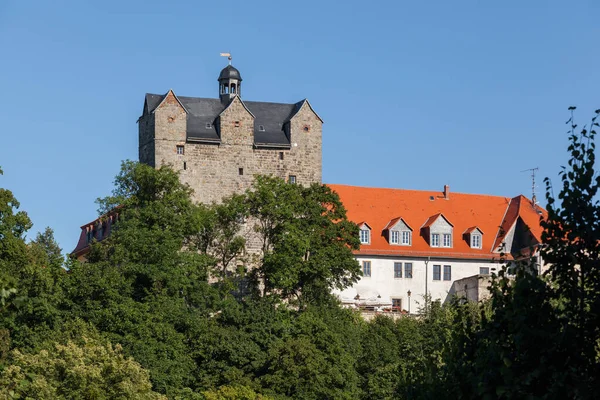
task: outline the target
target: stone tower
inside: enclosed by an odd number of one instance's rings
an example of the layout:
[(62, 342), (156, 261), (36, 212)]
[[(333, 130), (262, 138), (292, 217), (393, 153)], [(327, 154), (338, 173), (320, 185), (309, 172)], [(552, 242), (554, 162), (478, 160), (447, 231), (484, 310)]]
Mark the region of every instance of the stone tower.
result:
[(168, 164), (180, 173), (180, 179), (194, 190), (194, 200), (205, 203), (218, 202), (224, 197), (250, 188), (254, 176), (260, 174), (280, 177), (290, 182), (305, 185), (322, 181), (322, 121), (306, 99), (293, 104), (244, 101), (241, 97), (241, 73), (229, 64), (219, 75), (219, 98), (201, 98), (177, 96), (171, 89), (164, 95), (146, 94), (142, 115), (139, 119), (139, 161), (155, 167)]

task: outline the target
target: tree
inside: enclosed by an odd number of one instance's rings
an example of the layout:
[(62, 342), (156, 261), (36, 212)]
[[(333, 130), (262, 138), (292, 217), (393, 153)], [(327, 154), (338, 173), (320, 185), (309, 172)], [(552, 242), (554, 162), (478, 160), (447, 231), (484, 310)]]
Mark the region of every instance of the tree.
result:
[(314, 184), (308, 187), (286, 183), (278, 178), (259, 176), (250, 190), (246, 194), (249, 207), (249, 214), (255, 222), (255, 229), (260, 237), (263, 257), (258, 267), (253, 270), (255, 285), (264, 285), (263, 294), (272, 294), (276, 293), (286, 300), (297, 300), (301, 306), (308, 303), (313, 303), (329, 296), (333, 288), (342, 289), (356, 282), (360, 275), (360, 268), (351, 251), (359, 247), (358, 226), (346, 219), (346, 212), (337, 194), (324, 185)]
[(83, 337), (77, 342), (69, 341), (65, 344), (54, 343), (52, 348), (34, 353), (24, 353), (15, 349), (11, 354), (10, 365), (0, 372), (0, 399), (23, 399), (30, 398), (54, 400), (67, 399), (166, 399), (166, 397), (152, 391), (148, 373), (137, 362), (124, 356), (120, 346), (116, 346), (93, 339)]

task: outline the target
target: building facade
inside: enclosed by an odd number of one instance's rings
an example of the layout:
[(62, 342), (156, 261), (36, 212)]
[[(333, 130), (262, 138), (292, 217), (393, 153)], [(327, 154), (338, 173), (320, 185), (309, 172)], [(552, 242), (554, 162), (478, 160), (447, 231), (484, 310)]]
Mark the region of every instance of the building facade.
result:
[(219, 98), (178, 97), (172, 90), (163, 95), (146, 94), (142, 115), (139, 119), (139, 161), (155, 167), (168, 164), (179, 172), (181, 180), (194, 190), (194, 200), (206, 203), (219, 202), (223, 197), (244, 191), (251, 186), (255, 174), (276, 176), (295, 183), (306, 185), (321, 181), (322, 167), (322, 120), (306, 99), (293, 104), (246, 101), (242, 99), (242, 80), (240, 72), (229, 64), (219, 75)]
[[(475, 300), (485, 298), (486, 278), (503, 264), (536, 254), (541, 241), (540, 218), (546, 217), (546, 211), (523, 196), (511, 198), (498, 196), (452, 193), (447, 185), (442, 192), (357, 187), (342, 185), (329, 185), (339, 195), (348, 212), (348, 218), (360, 226), (361, 249), (355, 253), (363, 272), (362, 278), (352, 287), (337, 293), (344, 304), (375, 309), (387, 309), (415, 313), (424, 303), (426, 293), (434, 300), (447, 301), (455, 295), (461, 295)], [(541, 261), (537, 256), (538, 266), (541, 270)]]

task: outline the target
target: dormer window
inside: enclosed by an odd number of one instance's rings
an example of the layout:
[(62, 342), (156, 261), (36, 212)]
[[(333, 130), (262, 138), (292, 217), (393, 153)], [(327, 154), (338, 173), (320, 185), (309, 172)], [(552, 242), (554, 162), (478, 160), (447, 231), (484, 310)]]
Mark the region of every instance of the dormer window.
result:
[(361, 223), (363, 224), (359, 224), (360, 230), (360, 240), (361, 244), (370, 244), (370, 238), (371, 228), (365, 223)]
[(428, 218), (428, 219), (422, 227), (421, 230), (425, 238), (429, 238), (429, 243), (431, 247), (444, 247), (449, 248), (453, 247), (453, 226), (443, 214), (439, 213)]
[(389, 243), (395, 245), (399, 245), (410, 246), (412, 241), (412, 229), (400, 216), (389, 221), (384, 230), (384, 235), (388, 237)]
[(465, 232), (464, 238), (469, 244), (471, 248), (476, 249), (481, 249), (482, 247), (482, 238), (483, 232), (478, 227), (474, 226), (475, 227), (468, 228)]
[(263, 125), (259, 125), (259, 131), (264, 132), (265, 130), (264, 126)]

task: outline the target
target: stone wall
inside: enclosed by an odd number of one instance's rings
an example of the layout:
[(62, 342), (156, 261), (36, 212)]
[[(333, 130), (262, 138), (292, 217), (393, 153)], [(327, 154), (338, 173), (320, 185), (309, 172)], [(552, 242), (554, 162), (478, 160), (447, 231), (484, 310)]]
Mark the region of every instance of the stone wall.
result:
[[(219, 202), (226, 196), (244, 191), (250, 187), (255, 175), (272, 175), (288, 180), (291, 175), (295, 176), (297, 184), (308, 185), (315, 182), (321, 182), (322, 160), (322, 122), (306, 102), (291, 120), (290, 132), (292, 145), (290, 149), (266, 149), (254, 148), (254, 119), (237, 96), (219, 118), (221, 140), (221, 144), (186, 143), (186, 113), (171, 91), (166, 98), (156, 109), (154, 113), (140, 118), (140, 161), (156, 167), (169, 164), (180, 173), (180, 179), (194, 190), (194, 200), (205, 203)], [(184, 146), (184, 154), (177, 154), (177, 146)]]

